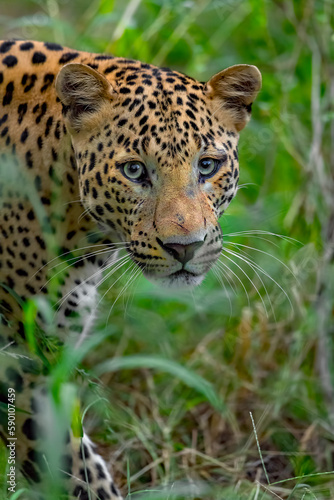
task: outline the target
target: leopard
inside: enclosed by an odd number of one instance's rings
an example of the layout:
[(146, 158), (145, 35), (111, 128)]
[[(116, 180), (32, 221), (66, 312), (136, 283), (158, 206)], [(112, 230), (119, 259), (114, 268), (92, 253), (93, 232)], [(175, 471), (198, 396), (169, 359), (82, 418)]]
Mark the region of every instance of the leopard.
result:
[[(120, 267), (127, 260), (147, 279), (159, 287), (172, 289), (193, 287), (200, 284), (221, 254), (223, 241), (220, 219), (237, 192), (239, 175), (238, 142), (240, 133), (250, 119), (253, 103), (261, 87), (261, 73), (255, 65), (237, 64), (219, 72), (203, 83), (178, 71), (127, 58), (70, 49), (54, 42), (5, 40), (0, 42), (0, 333), (0, 385), (1, 401), (0, 414), (1, 436), (5, 444), (9, 443), (8, 411), (15, 391), (17, 447), (16, 452), (21, 476), (38, 498), (47, 498), (52, 478), (43, 461), (47, 436), (56, 428), (49, 415), (49, 368), (55, 358), (44, 337), (36, 334), (36, 351), (32, 349), (27, 327), (27, 302), (40, 297), (49, 300), (54, 312), (52, 326), (60, 350), (68, 341), (80, 343), (93, 337), (100, 283), (110, 280), (114, 267)], [(70, 427), (65, 433), (57, 470), (61, 478), (62, 491), (58, 494), (81, 499), (120, 500), (122, 496), (105, 461), (84, 431), (79, 435)], [(45, 318), (39, 310), (34, 320), (37, 332), (43, 332)], [(59, 273), (57, 266), (63, 264), (65, 271)]]

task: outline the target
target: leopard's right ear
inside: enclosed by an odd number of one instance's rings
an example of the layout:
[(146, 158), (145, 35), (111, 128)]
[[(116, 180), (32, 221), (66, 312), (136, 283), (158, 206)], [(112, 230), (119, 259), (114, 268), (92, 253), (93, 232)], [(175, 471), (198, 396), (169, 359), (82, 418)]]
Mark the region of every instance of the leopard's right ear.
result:
[(111, 84), (103, 75), (86, 65), (79, 63), (71, 63), (64, 66), (60, 71), (57, 77), (55, 85), (56, 91), (64, 107), (68, 124), (72, 130), (78, 132), (91, 122), (92, 117), (100, 110), (103, 104), (111, 101), (116, 94)]

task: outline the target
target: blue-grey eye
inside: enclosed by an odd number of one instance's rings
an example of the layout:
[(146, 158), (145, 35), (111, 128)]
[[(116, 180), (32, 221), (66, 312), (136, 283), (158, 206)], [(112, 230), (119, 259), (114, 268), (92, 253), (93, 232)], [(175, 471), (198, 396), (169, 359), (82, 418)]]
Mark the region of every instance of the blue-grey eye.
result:
[(227, 153), (221, 153), (220, 157), (216, 158), (204, 157), (199, 160), (198, 165), (198, 169), (200, 174), (199, 177), (199, 182), (203, 183), (208, 179), (214, 176), (227, 161)]
[(199, 161), (198, 168), (200, 173), (202, 177), (209, 177), (213, 175), (213, 174), (216, 170), (217, 164), (216, 166), (217, 161), (211, 158), (203, 158)]
[(124, 164), (122, 167), (123, 174), (130, 180), (137, 182), (141, 181), (142, 180), (146, 177), (146, 168), (141, 162), (133, 160), (135, 161), (130, 161)]

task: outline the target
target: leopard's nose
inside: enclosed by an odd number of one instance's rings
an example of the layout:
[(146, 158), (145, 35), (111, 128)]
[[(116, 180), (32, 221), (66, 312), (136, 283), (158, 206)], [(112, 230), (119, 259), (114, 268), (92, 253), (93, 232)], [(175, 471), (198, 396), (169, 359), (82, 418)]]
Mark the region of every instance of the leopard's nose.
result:
[(184, 265), (193, 258), (196, 251), (204, 244), (205, 238), (202, 240), (193, 242), (189, 244), (171, 243), (164, 243), (157, 237), (158, 244), (168, 253), (172, 256), (178, 261)]

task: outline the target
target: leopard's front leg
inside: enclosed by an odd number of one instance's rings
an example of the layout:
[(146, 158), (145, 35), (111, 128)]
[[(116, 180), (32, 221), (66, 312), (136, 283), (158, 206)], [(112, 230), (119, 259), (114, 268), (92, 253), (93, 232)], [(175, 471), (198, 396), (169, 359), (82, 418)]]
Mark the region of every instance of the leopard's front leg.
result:
[[(82, 438), (74, 437), (69, 426), (64, 432), (55, 420), (57, 418), (50, 389), (52, 385), (52, 370), (37, 356), (33, 356), (19, 340), (20, 334), (15, 335), (11, 328), (6, 328), (6, 334), (2, 338), (0, 381), (1, 402), (9, 404), (8, 396), (15, 390), (16, 426), (16, 449), (17, 465), (27, 480), (32, 484), (31, 490), (38, 491), (47, 500), (49, 484), (55, 484), (54, 489), (60, 486), (59, 495), (63, 491), (79, 499), (119, 500), (122, 498), (115, 485), (111, 474), (103, 458), (96, 452), (95, 447), (85, 433)], [(98, 295), (96, 289), (103, 273), (92, 266), (71, 273), (69, 282), (65, 282), (55, 319), (56, 332), (62, 344), (69, 342), (74, 350), (85, 341), (94, 318)], [(1, 434), (7, 445), (8, 439), (8, 415), (3, 406), (0, 410)], [(58, 456), (50, 447), (54, 443), (58, 446)], [(51, 357), (47, 354), (46, 360), (52, 362)]]
[[(15, 442), (15, 466), (20, 469), (22, 474), (31, 484), (31, 489), (40, 492), (46, 500), (48, 499), (48, 486), (54, 482), (54, 489), (60, 486), (59, 493), (63, 491), (71, 494), (74, 498), (119, 500), (122, 498), (102, 457), (98, 455), (93, 444), (85, 433), (83, 438), (75, 438), (69, 430), (62, 432), (57, 425), (51, 396), (48, 390), (50, 380), (48, 376), (42, 374), (45, 369), (39, 359), (29, 359), (26, 355), (14, 348), (8, 348), (8, 352), (3, 351), (1, 357), (1, 401), (7, 404), (10, 411), (6, 411), (3, 405), (0, 411), (1, 433), (5, 445)], [(55, 442), (58, 449), (57, 471), (53, 470), (50, 462), (56, 454), (54, 450), (50, 449), (50, 444)], [(13, 415), (12, 408), (15, 408), (15, 422), (14, 433), (15, 441), (11, 440), (12, 429), (8, 424), (9, 420), (8, 415)]]

